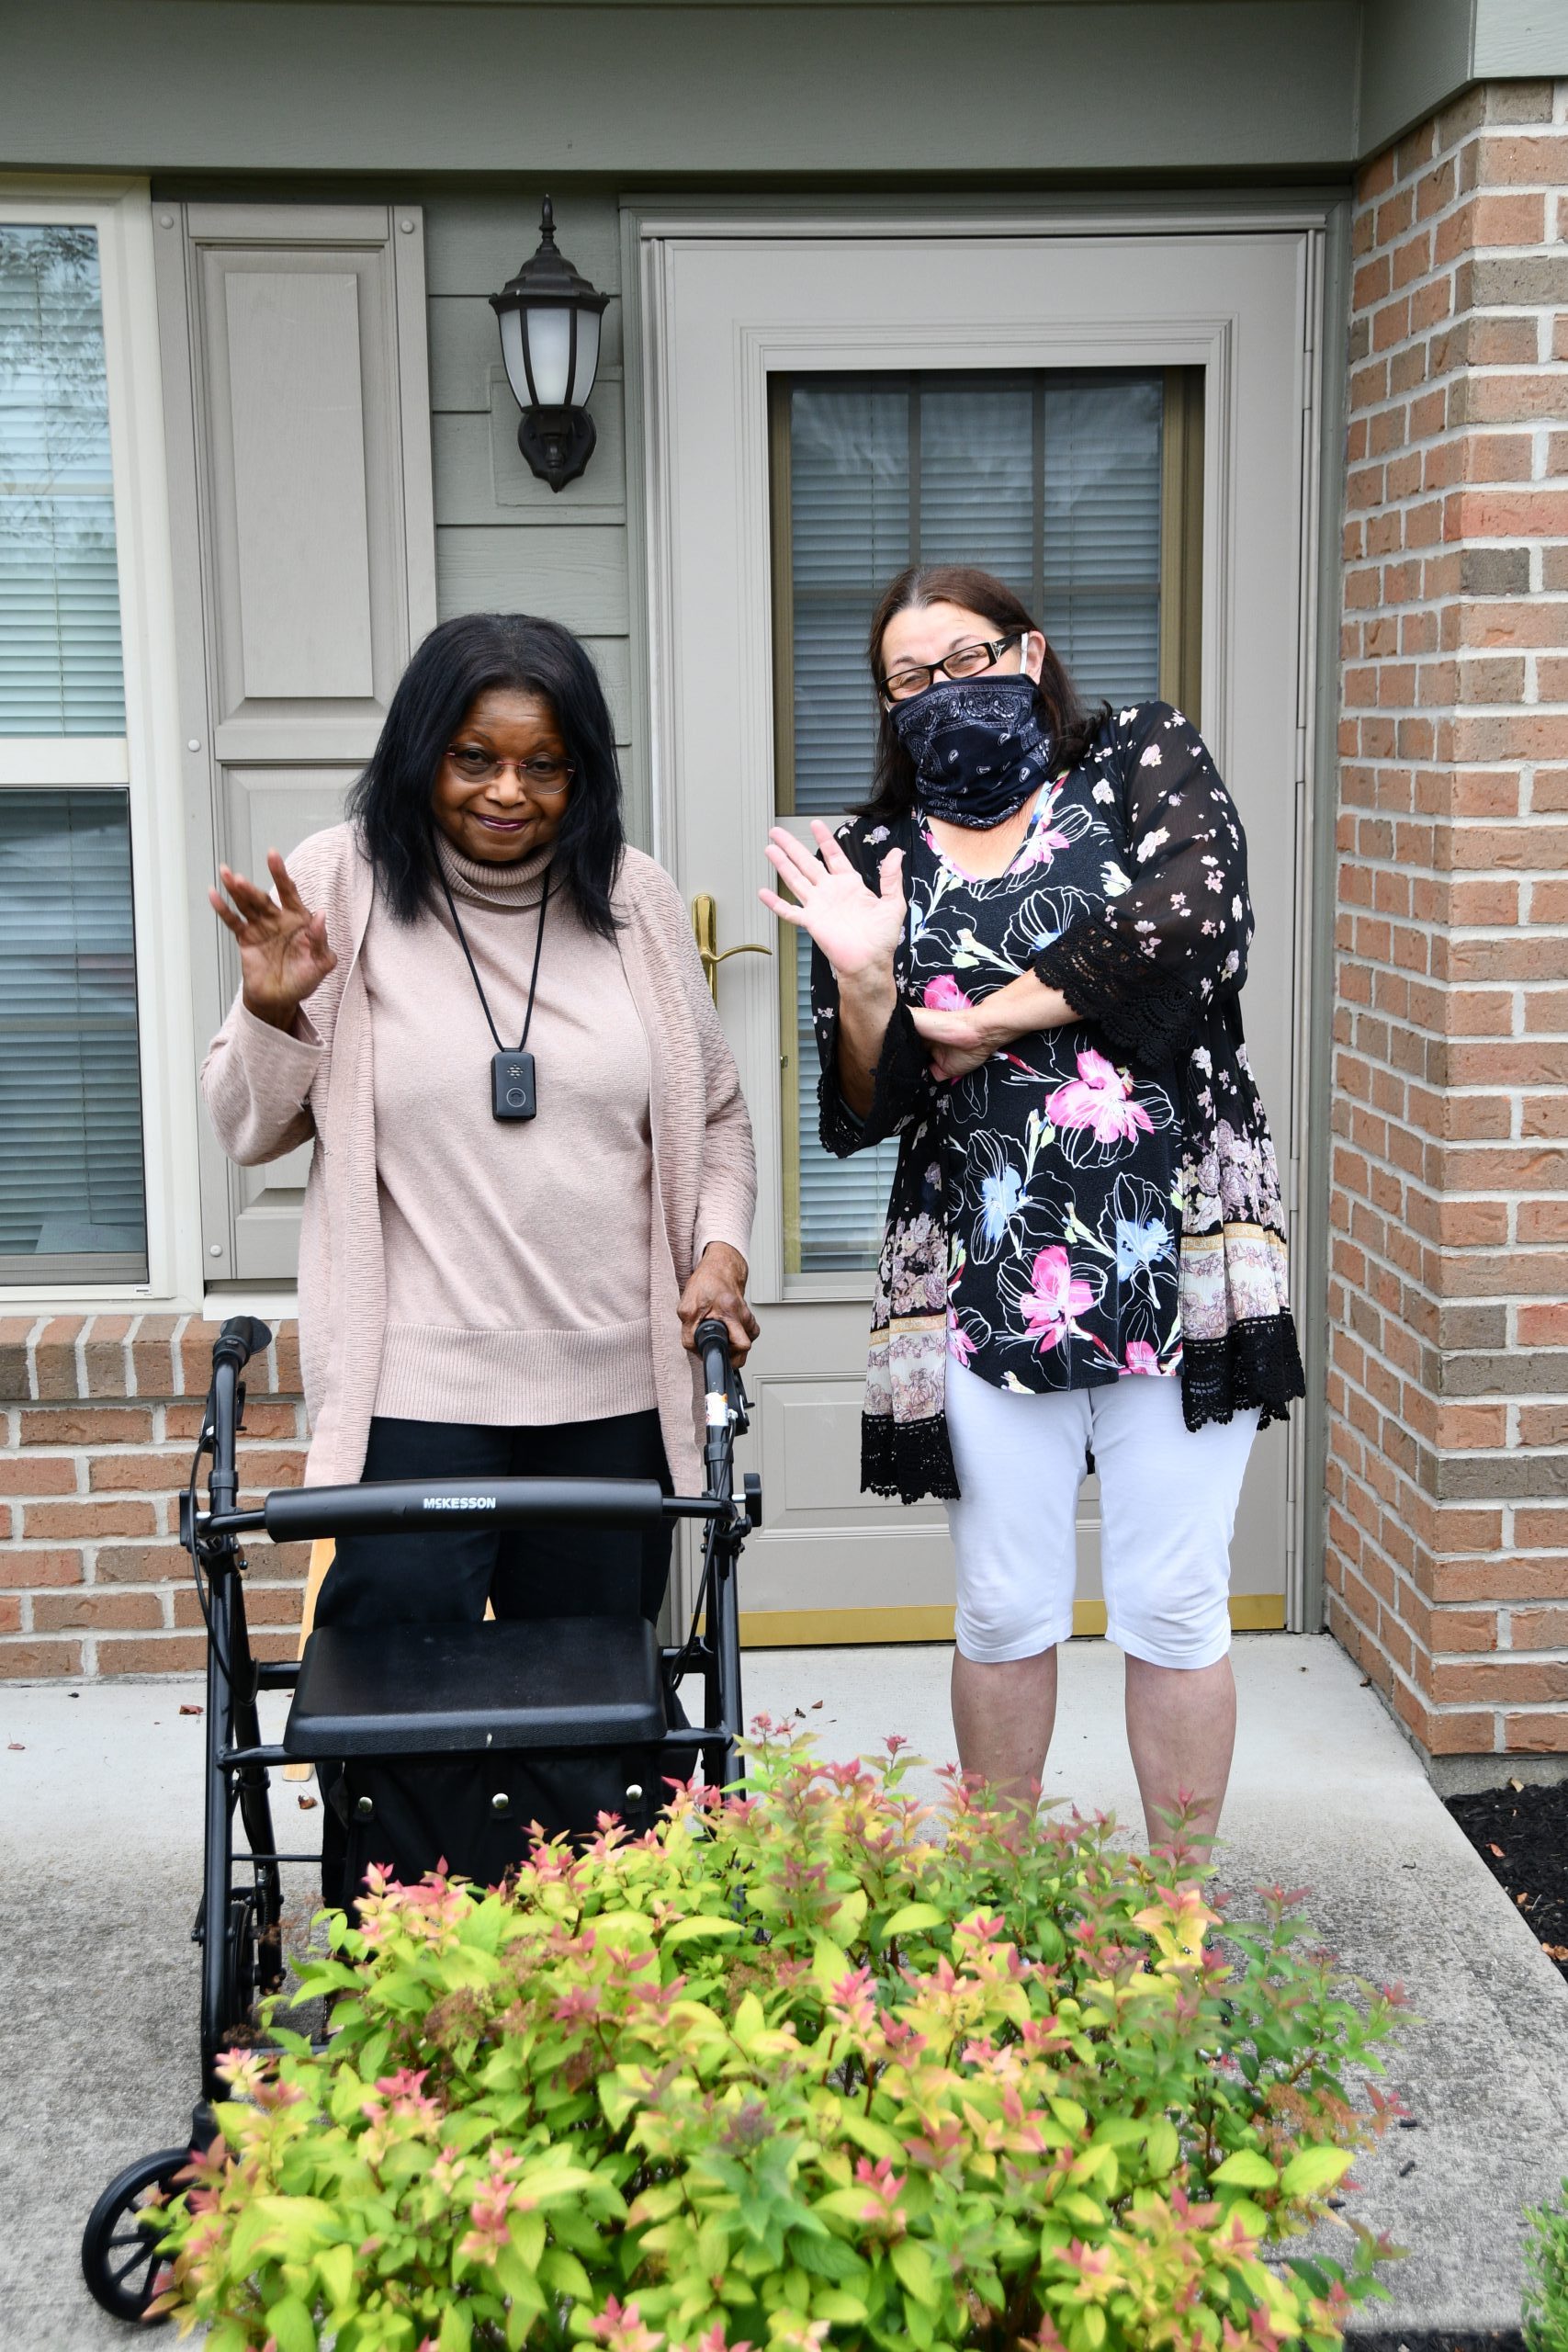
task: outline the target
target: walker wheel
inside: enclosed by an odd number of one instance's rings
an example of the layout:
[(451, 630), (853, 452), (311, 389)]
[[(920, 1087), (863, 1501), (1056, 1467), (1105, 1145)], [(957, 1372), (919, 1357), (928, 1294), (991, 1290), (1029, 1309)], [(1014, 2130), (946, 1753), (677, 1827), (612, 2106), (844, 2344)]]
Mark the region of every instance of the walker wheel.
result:
[(118, 2175), (100, 2195), (85, 2227), (81, 2255), (84, 2280), (96, 2301), (114, 2317), (128, 2322), (144, 2322), (163, 2258), (155, 2233), (138, 2218), (150, 2209), (154, 2194), (173, 2195), (177, 2176), (191, 2161), (189, 2149), (165, 2149), (142, 2159)]

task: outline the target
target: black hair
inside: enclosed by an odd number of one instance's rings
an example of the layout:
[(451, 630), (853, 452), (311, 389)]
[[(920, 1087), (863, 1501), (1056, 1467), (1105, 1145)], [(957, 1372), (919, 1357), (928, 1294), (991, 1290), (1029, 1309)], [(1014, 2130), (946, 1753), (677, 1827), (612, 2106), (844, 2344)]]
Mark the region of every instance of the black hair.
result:
[(592, 659), (578, 639), (557, 622), (533, 616), (473, 613), (441, 623), (418, 646), (396, 688), (375, 752), (349, 796), (348, 815), (358, 823), (378, 888), (394, 918), (410, 923), (433, 901), (436, 873), (434, 793), (444, 755), (475, 700), (489, 689), (507, 688), (536, 695), (549, 705), (574, 775), (555, 847), (552, 888), (569, 891), (586, 927), (603, 937), (614, 937), (616, 927), (610, 897), (625, 847), (620, 775), (608, 707)]
[[(953, 564), (906, 568), (885, 590), (872, 616), (866, 650), (879, 716), (871, 797), (860, 814), (892, 821), (906, 816), (915, 804), (915, 767), (894, 729), (881, 693), (883, 684), (882, 644), (888, 625), (900, 611), (943, 603), (980, 614), (1003, 635), (1045, 634), (1016, 594), (998, 578), (976, 567)], [(1095, 738), (1109, 710), (1105, 704), (1086, 711), (1066, 670), (1047, 640), (1036, 689), (1060, 765), (1076, 765)]]

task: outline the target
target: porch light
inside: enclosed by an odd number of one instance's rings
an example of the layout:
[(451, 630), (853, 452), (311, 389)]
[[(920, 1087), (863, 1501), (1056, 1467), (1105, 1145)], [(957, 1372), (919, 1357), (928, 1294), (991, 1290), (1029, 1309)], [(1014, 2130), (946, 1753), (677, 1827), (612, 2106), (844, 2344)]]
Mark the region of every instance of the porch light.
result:
[(586, 408), (598, 366), (602, 315), (612, 297), (596, 291), (557, 249), (551, 198), (543, 199), (540, 244), (535, 254), (500, 293), (488, 298), (499, 319), (502, 355), (510, 384), (522, 413), (518, 432), (519, 448), (536, 476), (547, 481), (555, 493), (583, 472), (596, 443), (596, 430)]

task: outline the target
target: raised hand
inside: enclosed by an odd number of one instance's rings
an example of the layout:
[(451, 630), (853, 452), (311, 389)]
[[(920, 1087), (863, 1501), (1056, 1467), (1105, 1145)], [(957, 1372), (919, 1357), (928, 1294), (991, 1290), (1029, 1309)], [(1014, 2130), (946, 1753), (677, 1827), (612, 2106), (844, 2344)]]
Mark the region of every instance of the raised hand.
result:
[(793, 902), (764, 888), (758, 895), (777, 917), (808, 933), (841, 981), (874, 972), (891, 974), (894, 955), (907, 915), (900, 850), (890, 851), (880, 863), (876, 892), (868, 888), (824, 822), (815, 819), (811, 823), (818, 854), (814, 855), (790, 832), (780, 827), (771, 831), (765, 853), (784, 886), (793, 893)]
[(285, 1031), (290, 1028), (299, 1007), (336, 967), (337, 958), (327, 944), (325, 917), (304, 907), (279, 853), (268, 850), (267, 867), (277, 892), (276, 899), (226, 865), (219, 867), (222, 890), (209, 889), (209, 903), (238, 943), (242, 972), (242, 996), (246, 1008), (258, 1018)]

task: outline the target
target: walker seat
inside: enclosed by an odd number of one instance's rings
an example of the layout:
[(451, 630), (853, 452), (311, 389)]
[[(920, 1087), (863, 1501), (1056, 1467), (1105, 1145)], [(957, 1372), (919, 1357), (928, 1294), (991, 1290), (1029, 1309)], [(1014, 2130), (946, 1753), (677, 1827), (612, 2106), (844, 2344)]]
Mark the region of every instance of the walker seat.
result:
[(668, 1725), (656, 1629), (641, 1616), (508, 1621), (361, 1629), (318, 1627), (306, 1646), (282, 1743), (289, 1757), (310, 1761), (534, 1748), (620, 1747), (662, 1741)]

